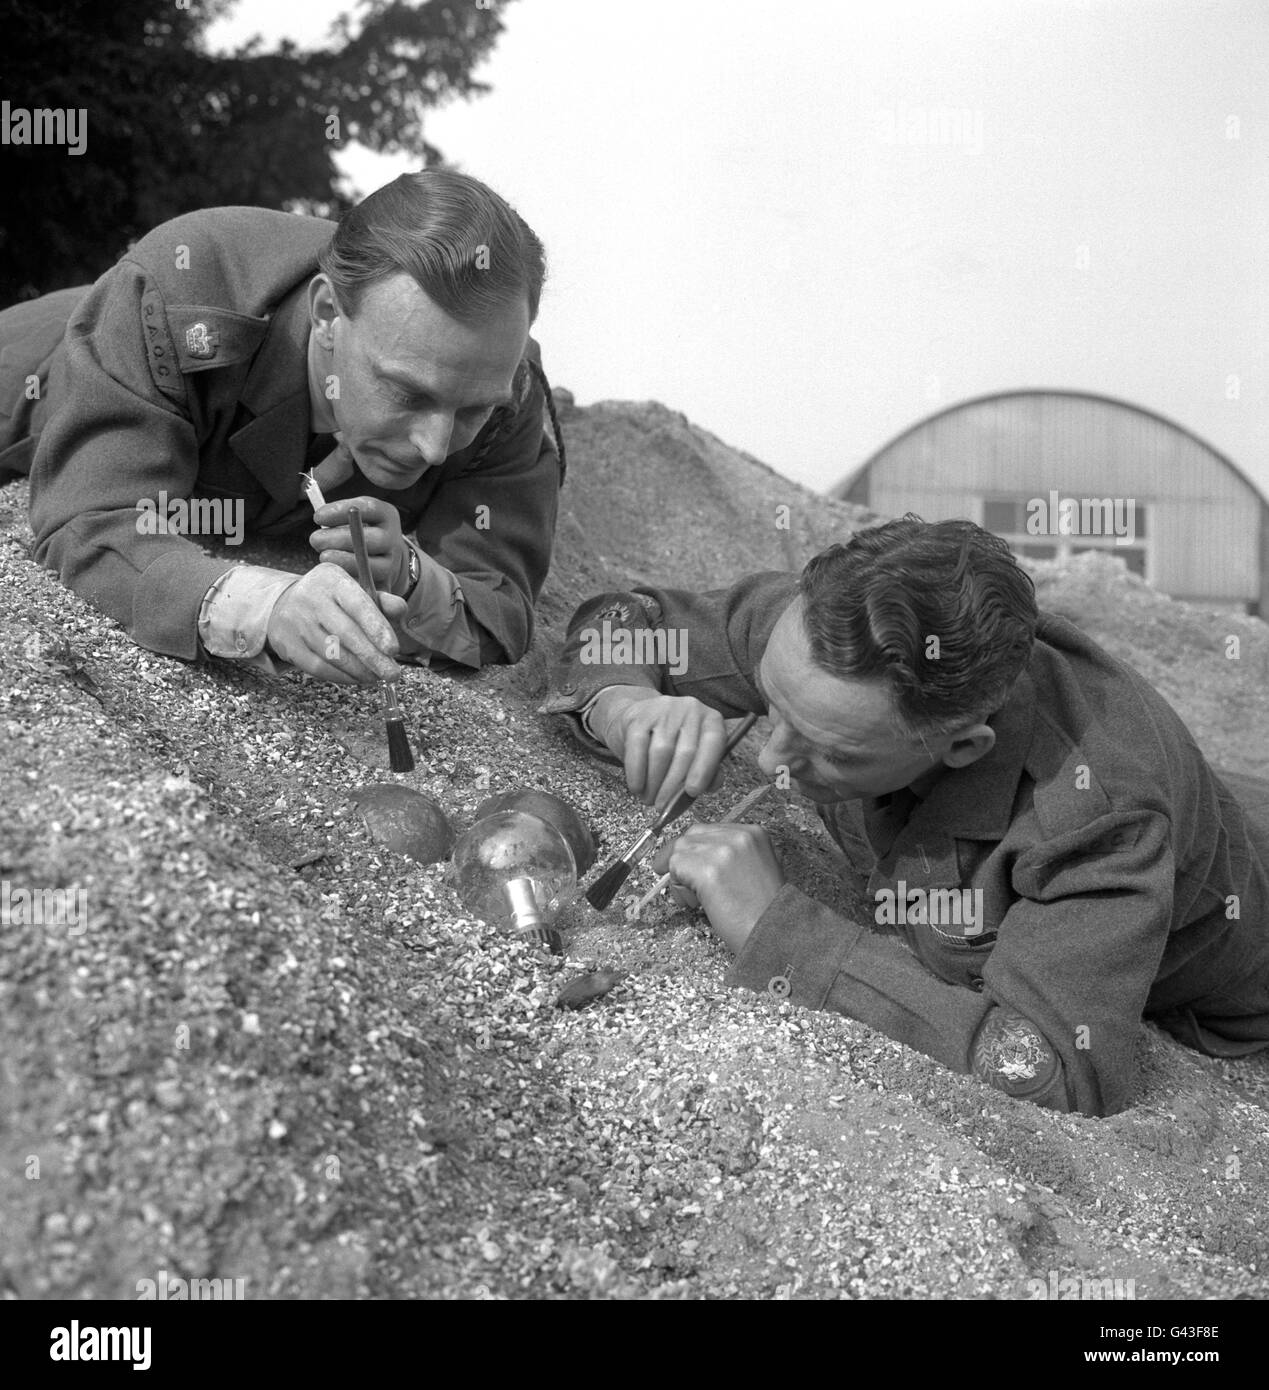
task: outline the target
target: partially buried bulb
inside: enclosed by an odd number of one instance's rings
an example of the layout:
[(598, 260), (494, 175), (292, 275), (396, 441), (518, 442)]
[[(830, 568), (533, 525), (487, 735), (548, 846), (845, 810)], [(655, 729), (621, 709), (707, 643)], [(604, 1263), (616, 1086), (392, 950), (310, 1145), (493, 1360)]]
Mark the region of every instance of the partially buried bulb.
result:
[(460, 836), (454, 848), (452, 876), (455, 890), (467, 910), (502, 931), (527, 935), (546, 944), (555, 954), (562, 954), (562, 938), (554, 924), (560, 908), (570, 899), (577, 882), (576, 862), (568, 841), (552, 824), (524, 812), (504, 811), (482, 818)]

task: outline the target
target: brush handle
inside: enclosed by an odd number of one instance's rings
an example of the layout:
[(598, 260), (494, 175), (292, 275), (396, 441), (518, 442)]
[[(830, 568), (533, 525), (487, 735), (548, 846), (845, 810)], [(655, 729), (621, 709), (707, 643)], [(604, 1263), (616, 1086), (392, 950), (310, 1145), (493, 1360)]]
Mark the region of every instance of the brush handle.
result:
[[(653, 836), (658, 834), (687, 811), (698, 798), (682, 790), (657, 818), (649, 832)], [(748, 714), (740, 722), (727, 739), (720, 762), (725, 761), (754, 726), (759, 716), (755, 714)]]
[[(732, 807), (717, 823), (721, 824), (734, 822), (747, 812), (773, 788), (773, 784), (767, 783), (749, 793)], [(655, 896), (665, 889), (672, 882), (672, 875), (667, 873), (662, 875), (645, 895), (627, 909), (626, 917), (628, 921), (637, 920), (643, 910)]]
[(349, 508), (348, 517), (353, 549), (358, 571), (359, 581), (383, 616), (383, 607), (373, 579), (366, 547), (362, 518), (358, 507)]
[[(653, 823), (622, 858), (624, 862), (633, 867), (664, 829), (685, 813), (698, 798), (682, 791), (657, 817)], [(728, 737), (720, 763), (726, 760), (756, 723), (759, 716), (754, 713), (744, 717)]]
[(384, 695), (385, 718), (390, 721), (402, 722), (404, 718), (393, 684), (385, 681), (382, 686)]
[[(380, 597), (374, 583), (366, 548), (362, 518), (358, 507), (349, 508), (348, 518), (354, 554), (358, 571), (359, 582), (375, 604), (382, 616), (386, 617)], [(385, 713), (388, 720), (401, 720), (402, 716), (397, 697), (391, 683), (383, 682)]]

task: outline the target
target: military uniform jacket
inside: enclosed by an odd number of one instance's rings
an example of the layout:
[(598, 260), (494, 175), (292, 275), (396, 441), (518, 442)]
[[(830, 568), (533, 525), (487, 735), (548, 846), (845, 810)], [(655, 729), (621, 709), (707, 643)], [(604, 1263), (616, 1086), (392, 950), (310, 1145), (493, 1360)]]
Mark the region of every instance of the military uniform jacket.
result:
[[(76, 292), (66, 290), (0, 314), (0, 466), (17, 466), (38, 430), (31, 472), (31, 516), (38, 560), (58, 570), (65, 584), (117, 619), (140, 645), (187, 660), (200, 654), (197, 625), (202, 598), (233, 561), (212, 557), (179, 534), (138, 534), (138, 500), (157, 496), (241, 499), (246, 531), (265, 535), (312, 530), (311, 512), (299, 489), (310, 437), (307, 286), (335, 224), (257, 208), (219, 208), (184, 215), (153, 230), (79, 298), (59, 346), (49, 355), (49, 339)], [(352, 488), (334, 494), (385, 497), (402, 511), (403, 529), (460, 581), (466, 606), (479, 628), (482, 661), (517, 661), (531, 642), (535, 601), (548, 569), (561, 480), (560, 463), (543, 430), (544, 393), (525, 361), (520, 364), (514, 405), (498, 410), (473, 442), (402, 492), (382, 490), (354, 471)], [(24, 404), (22, 386), (32, 369), (48, 377), (40, 405)]]
[[(1005, 1040), (988, 1060), (1003, 1070), (991, 1083), (1044, 1105), (1103, 1116), (1129, 1104), (1134, 1087), (1134, 1051), (1143, 1014), (1205, 1051), (1234, 1056), (1269, 1044), (1269, 787), (1250, 778), (1240, 784), (1240, 801), (1206, 763), (1178, 716), (1147, 682), (1063, 619), (1042, 614), (1032, 656), (1005, 705), (990, 721), (997, 735), (993, 751), (966, 768), (947, 771), (909, 811), (894, 816), (888, 798), (818, 807), (825, 826), (868, 882), (870, 900), (921, 890), (981, 889), (982, 918), (968, 928), (911, 920), (886, 927), (852, 922), (786, 883), (736, 956), (728, 981), (760, 991), (779, 978), (793, 1002), (848, 1014), (960, 1071), (985, 1075), (974, 1054), (975, 1038), (996, 1005), (1030, 1023), (1059, 1055), (1061, 1066), (1044, 1075), (1025, 1036), (1014, 1056)], [(639, 684), (697, 698), (729, 717), (765, 709), (753, 678), (773, 626), (796, 593), (795, 576), (769, 572), (705, 595), (652, 588), (594, 598), (576, 612), (545, 710), (578, 711), (606, 685)], [(690, 660), (679, 677), (655, 666), (584, 664), (585, 635), (608, 619), (612, 630), (653, 626), (687, 629)]]

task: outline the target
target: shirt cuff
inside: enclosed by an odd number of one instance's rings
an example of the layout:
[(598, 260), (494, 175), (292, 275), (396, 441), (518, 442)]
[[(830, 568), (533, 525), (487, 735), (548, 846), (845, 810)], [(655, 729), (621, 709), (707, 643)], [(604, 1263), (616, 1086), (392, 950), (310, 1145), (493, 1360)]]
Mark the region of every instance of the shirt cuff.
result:
[(591, 717), (601, 696), (609, 689), (614, 687), (606, 687), (595, 692), (582, 708), (577, 711), (581, 731), (593, 742), (601, 748), (606, 748), (603, 742), (601, 732), (594, 727)]
[(472, 668), (481, 667), (479, 635), (466, 607), (458, 578), (407, 538), (407, 542), (420, 561), (420, 577), (407, 602), (407, 609), (400, 622), (400, 654), (427, 662), (435, 653)]
[(263, 566), (238, 564), (220, 576), (204, 596), (198, 617), (198, 634), (204, 648), (210, 655), (232, 660), (242, 665), (274, 674), (288, 666), (265, 651), (269, 619), (280, 596), (300, 579), (300, 575)]
[(599, 700), (613, 686), (605, 686), (593, 694), (580, 709), (571, 713), (565, 712), (571, 731), (576, 739), (593, 754), (603, 761), (619, 765), (623, 761), (615, 756), (600, 736), (600, 732), (593, 725), (591, 717)]

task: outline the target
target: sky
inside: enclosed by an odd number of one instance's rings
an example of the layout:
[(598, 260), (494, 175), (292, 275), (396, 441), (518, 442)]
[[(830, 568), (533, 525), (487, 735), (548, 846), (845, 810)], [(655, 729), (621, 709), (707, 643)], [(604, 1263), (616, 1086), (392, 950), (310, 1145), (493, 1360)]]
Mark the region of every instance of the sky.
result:
[[(493, 91), (435, 112), (425, 130), (450, 161), (505, 195), (546, 242), (551, 273), (535, 332), (549, 377), (585, 404), (604, 399), (658, 400), (797, 481), (826, 490), (911, 424), (962, 399), (1026, 386), (1087, 390), (1128, 400), (1174, 419), (1219, 449), (1269, 494), (1269, 2), (1257, 0), (808, 0), (784, 5), (739, 0), (516, 0), (497, 48), (477, 74)], [(250, 0), (209, 32), (214, 45), (255, 34), (314, 42), (350, 0)], [(362, 195), (416, 164), (352, 149), (339, 160)]]

